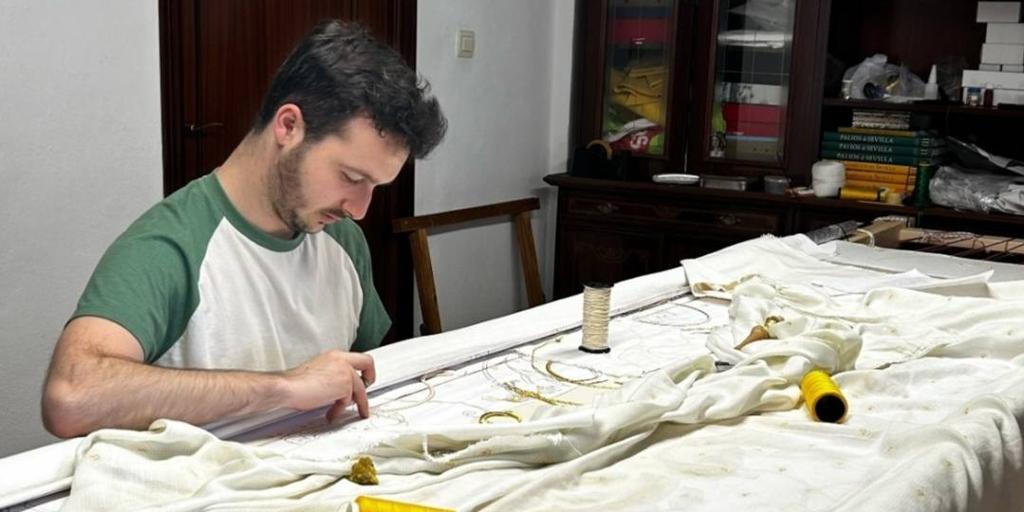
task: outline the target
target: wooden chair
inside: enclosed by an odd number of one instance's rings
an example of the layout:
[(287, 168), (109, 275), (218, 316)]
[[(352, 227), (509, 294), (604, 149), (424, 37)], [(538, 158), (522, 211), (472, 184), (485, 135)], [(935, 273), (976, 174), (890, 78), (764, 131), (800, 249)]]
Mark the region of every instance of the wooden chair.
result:
[(517, 200), (420, 216), (400, 218), (393, 221), (393, 233), (409, 233), (414, 268), (423, 319), (421, 334), (435, 334), (442, 331), (434, 277), (428, 243), (427, 233), (430, 229), (503, 216), (512, 216), (516, 229), (518, 246), (527, 292), (529, 307), (543, 304), (544, 300), (529, 212), (541, 208), (537, 197)]

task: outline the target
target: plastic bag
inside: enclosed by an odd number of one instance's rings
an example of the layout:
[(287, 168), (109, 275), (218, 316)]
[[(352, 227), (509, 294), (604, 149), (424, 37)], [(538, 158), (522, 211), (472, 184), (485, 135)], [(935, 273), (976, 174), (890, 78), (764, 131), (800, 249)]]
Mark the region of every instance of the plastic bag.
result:
[(887, 56), (883, 54), (876, 54), (867, 58), (861, 63), (848, 69), (844, 75), (844, 86), (849, 88), (843, 93), (851, 99), (869, 99), (900, 102), (924, 98), (925, 84), (922, 79), (911, 72), (904, 66), (899, 66), (887, 63)]
[(1024, 215), (1024, 177), (1019, 176), (984, 173), (974, 173), (952, 166), (942, 166), (929, 183), (929, 194), (932, 202), (947, 207), (987, 213), (991, 211), (995, 211), (1019, 215)]

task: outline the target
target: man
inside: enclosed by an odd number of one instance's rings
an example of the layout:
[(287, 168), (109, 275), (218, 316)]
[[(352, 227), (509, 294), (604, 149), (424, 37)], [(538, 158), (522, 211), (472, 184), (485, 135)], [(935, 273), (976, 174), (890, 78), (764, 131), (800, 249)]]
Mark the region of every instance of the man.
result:
[(296, 48), (277, 72), (250, 133), (213, 174), (197, 179), (152, 208), (128, 228), (103, 255), (55, 349), (42, 398), (43, 422), (54, 435), (71, 438), (103, 427), (146, 428), (156, 418), (174, 418), (200, 425), (224, 417), (282, 408), (307, 410), (334, 402), (327, 415), (332, 421), (352, 402), (364, 418), (369, 413), (365, 387), (374, 381), (373, 360), (358, 352), (377, 346), (391, 324), (373, 286), (367, 243), (355, 221), (366, 214), (374, 187), (392, 182), (409, 156), (421, 158), (442, 140), (447, 125), (436, 100), (395, 52), (375, 41), (360, 26), (333, 21), (319, 24)]

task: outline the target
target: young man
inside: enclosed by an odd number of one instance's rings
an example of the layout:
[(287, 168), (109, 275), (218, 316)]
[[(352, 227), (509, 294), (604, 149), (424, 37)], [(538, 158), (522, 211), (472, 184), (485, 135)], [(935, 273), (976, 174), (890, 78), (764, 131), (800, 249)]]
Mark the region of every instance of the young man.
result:
[(360, 26), (333, 21), (320, 24), (298, 45), (276, 74), (252, 130), (218, 170), (194, 181), (148, 211), (114, 242), (101, 259), (55, 349), (42, 398), (43, 423), (53, 434), (67, 438), (105, 427), (146, 428), (156, 418), (171, 418), (202, 424), (225, 417), (286, 407), (304, 411), (334, 402), (327, 415), (330, 421), (353, 402), (362, 416), (369, 415), (365, 387), (374, 381), (373, 360), (360, 352), (377, 346), (391, 324), (374, 289), (366, 240), (353, 220), (365, 216), (374, 187), (392, 182), (409, 156), (424, 157), (442, 140), (447, 125), (436, 100), (426, 95), (427, 87), (395, 52), (374, 40)]

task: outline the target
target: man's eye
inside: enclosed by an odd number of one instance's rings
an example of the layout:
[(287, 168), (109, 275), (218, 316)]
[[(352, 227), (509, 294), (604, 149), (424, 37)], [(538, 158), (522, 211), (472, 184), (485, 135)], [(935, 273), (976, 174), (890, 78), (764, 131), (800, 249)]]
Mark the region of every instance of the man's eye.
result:
[(344, 180), (350, 183), (358, 183), (362, 181), (363, 177), (359, 175), (351, 173), (345, 172), (341, 172), (342, 176)]

